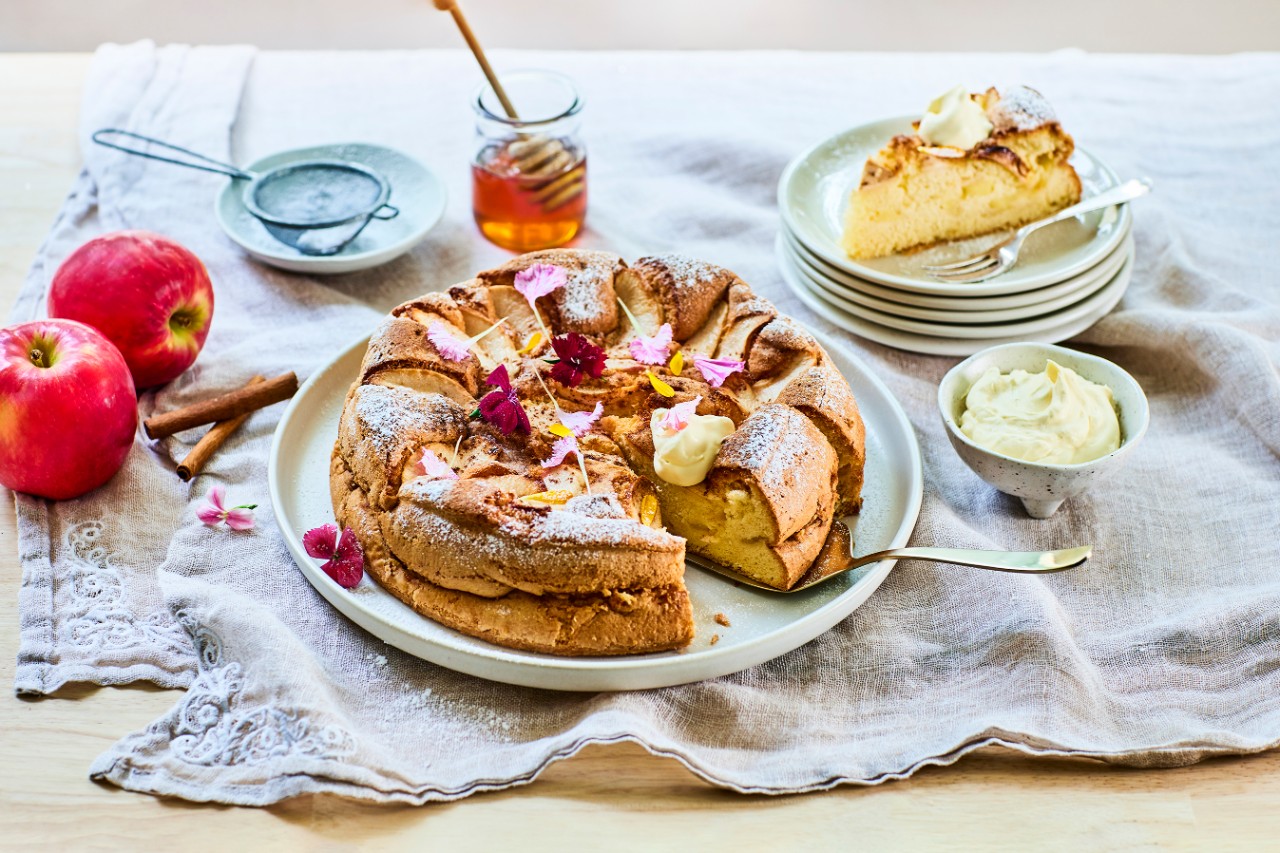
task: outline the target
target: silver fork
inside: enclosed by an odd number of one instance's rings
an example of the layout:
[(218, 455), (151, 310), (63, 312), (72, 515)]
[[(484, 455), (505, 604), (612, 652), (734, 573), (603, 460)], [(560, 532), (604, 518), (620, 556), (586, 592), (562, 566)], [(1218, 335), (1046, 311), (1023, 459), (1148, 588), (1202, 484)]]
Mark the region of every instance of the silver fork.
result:
[(885, 559), (918, 559), (1014, 573), (1044, 574), (1066, 570), (1082, 564), (1091, 556), (1092, 546), (1082, 546), (1074, 548), (1044, 552), (1015, 552), (927, 547), (908, 547), (888, 550), (850, 559), (819, 573), (815, 569), (799, 579), (791, 588), (783, 590), (767, 586), (728, 568), (694, 555), (686, 554), (686, 560), (690, 563), (726, 577), (738, 583), (771, 592), (787, 594), (810, 588), (854, 569)]
[(1006, 239), (972, 257), (953, 263), (937, 265), (925, 265), (924, 269), (933, 277), (944, 281), (960, 283), (980, 282), (1000, 275), (1015, 265), (1025, 239), (1033, 232), (1048, 225), (1074, 217), (1080, 214), (1130, 201), (1148, 193), (1152, 187), (1148, 178), (1130, 180), (1105, 192), (1060, 211), (1054, 215), (1021, 227)]

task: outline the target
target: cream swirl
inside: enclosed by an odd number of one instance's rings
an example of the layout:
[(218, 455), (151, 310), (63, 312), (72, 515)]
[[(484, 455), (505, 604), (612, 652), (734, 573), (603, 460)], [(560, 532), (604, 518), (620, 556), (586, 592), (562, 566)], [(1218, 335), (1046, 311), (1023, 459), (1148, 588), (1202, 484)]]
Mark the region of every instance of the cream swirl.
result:
[(727, 417), (691, 414), (682, 428), (672, 429), (662, 424), (667, 410), (655, 410), (651, 418), (651, 429), (655, 448), (654, 465), (656, 473), (665, 481), (678, 486), (691, 486), (704, 481), (723, 442), (736, 429), (733, 421)]
[(958, 85), (930, 103), (919, 123), (918, 134), (927, 144), (969, 150), (990, 135), (993, 126), (982, 107), (972, 98), (964, 87)]
[(966, 396), (960, 424), (962, 432), (975, 443), (988, 450), (1025, 461), (1053, 464), (1076, 464), (1097, 459), (1116, 450), (1120, 444), (1120, 425), (1111, 389), (1084, 378), (1074, 371), (1049, 360), (1043, 372), (1033, 373), (1018, 369), (1003, 375), (995, 366), (987, 370), (973, 385)]

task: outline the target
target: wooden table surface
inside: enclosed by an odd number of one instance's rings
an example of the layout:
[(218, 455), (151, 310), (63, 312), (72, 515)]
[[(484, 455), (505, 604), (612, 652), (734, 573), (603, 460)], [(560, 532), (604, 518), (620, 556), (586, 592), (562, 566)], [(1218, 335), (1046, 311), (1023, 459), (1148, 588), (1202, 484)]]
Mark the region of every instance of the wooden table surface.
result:
[[(1138, 771), (1086, 761), (1028, 759), (1008, 750), (985, 749), (948, 768), (928, 768), (911, 779), (872, 788), (846, 787), (826, 793), (777, 797), (735, 795), (703, 783), (672, 760), (651, 756), (637, 746), (595, 746), (553, 766), (533, 785), (420, 808), (374, 806), (327, 796), (303, 796), (269, 809), (244, 809), (156, 799), (93, 783), (86, 776), (91, 761), (122, 735), (144, 727), (174, 704), (181, 694), (143, 686), (112, 688), (72, 686), (49, 698), (30, 700), (0, 694), (0, 849), (124, 848), (129, 849), (317, 849), (346, 848), (487, 849), (561, 847), (584, 849), (723, 848), (794, 847), (848, 849), (854, 845), (901, 848), (966, 847), (1022, 849), (1276, 848), (1280, 841), (1280, 753), (1217, 759), (1183, 769)], [(87, 55), (0, 54), (0, 306), (6, 318), (27, 269), (79, 167), (75, 130)], [(18, 641), (17, 593), (20, 581), (13, 502), (0, 487), (0, 685), (12, 684)]]

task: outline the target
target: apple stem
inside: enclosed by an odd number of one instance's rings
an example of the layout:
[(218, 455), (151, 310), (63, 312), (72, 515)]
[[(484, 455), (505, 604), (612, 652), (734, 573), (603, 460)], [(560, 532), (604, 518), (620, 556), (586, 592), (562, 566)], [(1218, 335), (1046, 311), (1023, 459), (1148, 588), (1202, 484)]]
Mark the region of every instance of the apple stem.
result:
[(29, 353), (29, 357), (32, 364), (38, 367), (47, 367), (44, 349), (37, 347), (32, 347)]

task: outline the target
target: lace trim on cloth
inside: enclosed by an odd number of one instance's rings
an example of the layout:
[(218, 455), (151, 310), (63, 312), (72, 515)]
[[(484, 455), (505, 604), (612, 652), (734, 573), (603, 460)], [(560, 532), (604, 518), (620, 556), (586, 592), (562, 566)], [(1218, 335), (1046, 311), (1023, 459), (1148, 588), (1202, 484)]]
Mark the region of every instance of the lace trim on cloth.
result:
[(64, 541), (70, 561), (63, 592), (70, 600), (64, 603), (63, 643), (102, 652), (162, 648), (188, 654), (192, 652), (191, 639), (167, 610), (156, 610), (137, 621), (126, 605), (123, 578), (113, 566), (113, 560), (103, 541), (103, 523), (95, 520), (76, 523), (65, 534)]
[[(149, 726), (145, 731), (124, 740), (96, 760), (89, 774), (95, 781), (108, 781), (136, 790), (163, 793), (146, 779), (164, 776), (163, 792), (179, 787), (185, 799), (226, 801), (226, 791), (203, 787), (201, 780), (215, 768), (247, 768), (269, 762), (276, 780), (296, 775), (303, 778), (332, 775), (332, 764), (343, 764), (357, 752), (356, 738), (345, 728), (335, 724), (316, 724), (303, 709), (283, 708), (258, 701), (239, 662), (224, 659), (222, 642), (218, 635), (184, 612), (179, 612), (177, 622), (194, 641), (199, 670), (185, 697), (169, 714)], [(173, 763), (165, 760), (166, 751), (192, 769), (190, 777), (173, 778)], [(246, 776), (242, 784), (262, 785), (262, 774), (254, 772)], [(135, 757), (149, 756), (148, 767), (136, 763)], [(220, 773), (216, 777), (222, 785), (230, 780)]]
[[(190, 682), (190, 673), (175, 672), (158, 662), (159, 656), (180, 660), (193, 658), (194, 652), (189, 636), (164, 607), (138, 617), (128, 605), (124, 579), (105, 540), (105, 526), (99, 519), (74, 523), (61, 538), (61, 549), (56, 556), (43, 549), (22, 555), (24, 573), (22, 593), (23, 636), (14, 691), (20, 695), (45, 695), (72, 681), (91, 681), (102, 684), (119, 684), (146, 679), (165, 687), (184, 687)], [(41, 500), (19, 495), (19, 524), (48, 525)], [(54, 621), (25, 619), (31, 613), (56, 612), (59, 616)], [(29, 601), (40, 597), (50, 602), (43, 608), (29, 607)]]
[(244, 695), (244, 673), (239, 662), (224, 662), (220, 637), (184, 614), (180, 617), (195, 642), (200, 671), (184, 699), (174, 714), (155, 723), (148, 731), (168, 737), (173, 754), (189, 763), (207, 765), (255, 764), (292, 755), (303, 755), (331, 761), (343, 759), (355, 753), (355, 738), (345, 729), (335, 725), (316, 726), (298, 712), (266, 706), (252, 707)]

